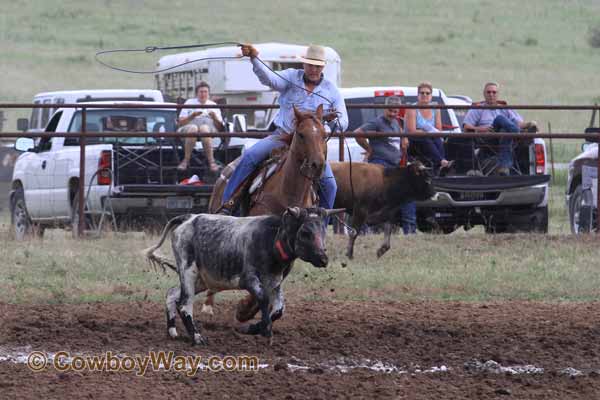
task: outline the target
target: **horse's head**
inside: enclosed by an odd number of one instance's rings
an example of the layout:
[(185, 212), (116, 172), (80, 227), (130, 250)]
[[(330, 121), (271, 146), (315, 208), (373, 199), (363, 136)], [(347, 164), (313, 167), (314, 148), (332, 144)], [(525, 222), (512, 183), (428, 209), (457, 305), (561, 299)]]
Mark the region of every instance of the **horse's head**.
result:
[(299, 111), (295, 106), (293, 107), (296, 121), (296, 130), (290, 148), (291, 154), (301, 165), (300, 170), (301, 174), (310, 179), (318, 179), (321, 175), (325, 165), (326, 157), (326, 133), (322, 123), (323, 107), (321, 104), (317, 109), (315, 113)]

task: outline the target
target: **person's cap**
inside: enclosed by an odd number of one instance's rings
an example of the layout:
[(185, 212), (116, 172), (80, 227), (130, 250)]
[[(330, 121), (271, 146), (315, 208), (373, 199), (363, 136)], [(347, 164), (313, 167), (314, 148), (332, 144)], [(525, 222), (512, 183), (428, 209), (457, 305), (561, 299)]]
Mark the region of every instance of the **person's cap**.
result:
[(326, 62), (325, 52), (325, 48), (321, 46), (317, 45), (312, 45), (312, 44), (308, 47), (305, 55), (299, 57), (302, 62), (308, 64), (319, 66), (324, 66)]
[(390, 96), (385, 98), (385, 105), (401, 105), (402, 103), (402, 101), (400, 97), (398, 96)]

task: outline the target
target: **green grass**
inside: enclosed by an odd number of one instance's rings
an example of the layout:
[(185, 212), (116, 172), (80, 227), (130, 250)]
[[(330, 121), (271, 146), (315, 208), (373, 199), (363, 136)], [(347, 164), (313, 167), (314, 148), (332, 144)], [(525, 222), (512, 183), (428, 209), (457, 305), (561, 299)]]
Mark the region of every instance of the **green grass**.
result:
[[(247, 2), (236, 0), (225, 2), (192, 1), (164, 2), (157, 0), (106, 0), (97, 2), (24, 0), (3, 2), (0, 18), (0, 45), (3, 50), (0, 67), (3, 72), (0, 78), (1, 100), (27, 102), (39, 91), (85, 88), (128, 88), (153, 86), (152, 76), (126, 74), (104, 68), (94, 61), (94, 55), (98, 50), (224, 41), (319, 43), (331, 46), (339, 52), (343, 61), (343, 86), (396, 84), (413, 85), (427, 79), (451, 94), (464, 94), (480, 100), (483, 82), (493, 80), (502, 83), (502, 97), (514, 104), (589, 104), (599, 99), (600, 76), (597, 72), (600, 53), (587, 42), (590, 29), (600, 26), (600, 5), (594, 0), (576, 0), (565, 2), (559, 0), (503, 1), (501, 8), (495, 1), (381, 0), (369, 3), (357, 0), (333, 0), (325, 3), (313, 1)], [(525, 119), (536, 119), (545, 130), (549, 121), (554, 131), (582, 131), (589, 119), (589, 113), (560, 111), (524, 111)], [(127, 67), (150, 70), (161, 54), (124, 56), (114, 60)], [(17, 114), (11, 111), (7, 125), (14, 129)]]
[[(391, 250), (380, 260), (374, 255), (383, 238), (379, 235), (359, 236), (355, 251), (356, 259), (350, 262), (343, 255), (347, 238), (330, 234), (328, 238), (330, 266), (324, 271), (302, 262), (297, 263), (285, 286), (290, 296), (315, 300), (358, 300), (379, 299), (405, 301), (426, 299), (476, 301), (507, 300), (580, 301), (600, 299), (600, 271), (595, 265), (598, 239), (594, 237), (577, 237), (570, 235), (564, 200), (565, 171), (560, 171), (551, 189), (550, 202), (550, 235), (485, 235), (480, 227), (465, 233), (461, 230), (449, 235), (434, 235), (420, 234), (414, 237), (393, 236)], [(10, 238), (8, 216), (4, 213), (0, 219), (0, 260), (0, 302), (45, 303), (149, 300), (162, 302), (167, 289), (178, 283), (175, 274), (170, 271), (165, 274), (152, 270), (140, 255), (141, 250), (156, 242), (157, 237), (143, 233), (108, 234), (100, 239), (76, 241), (70, 238), (70, 232), (47, 229), (44, 240), (17, 243)], [(218, 298), (240, 297), (240, 293), (229, 293)], [(170, 245), (164, 245), (161, 251), (170, 255)]]

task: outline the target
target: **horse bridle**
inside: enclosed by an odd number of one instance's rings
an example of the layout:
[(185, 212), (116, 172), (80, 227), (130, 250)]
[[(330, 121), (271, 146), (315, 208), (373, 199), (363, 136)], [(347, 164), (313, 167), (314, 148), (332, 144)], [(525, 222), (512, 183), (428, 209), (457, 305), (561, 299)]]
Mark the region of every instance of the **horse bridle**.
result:
[[(319, 179), (323, 172), (324, 167), (312, 174), (311, 175), (308, 156), (303, 157), (305, 158), (300, 159), (300, 157), (296, 157), (298, 152), (293, 151), (290, 145), (290, 153), (294, 158), (300, 165), (299, 171), (302, 176), (312, 181), (316, 181)], [(293, 135), (299, 134), (298, 133), (297, 127)], [(309, 118), (317, 119), (311, 116), (311, 117)]]

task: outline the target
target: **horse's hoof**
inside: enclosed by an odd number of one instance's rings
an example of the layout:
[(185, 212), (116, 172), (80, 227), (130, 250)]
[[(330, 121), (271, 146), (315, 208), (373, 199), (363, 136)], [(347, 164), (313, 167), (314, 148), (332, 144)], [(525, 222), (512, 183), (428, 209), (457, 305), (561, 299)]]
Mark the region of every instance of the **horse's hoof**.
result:
[(197, 333), (193, 335), (195, 336), (194, 337), (192, 343), (192, 345), (207, 345), (208, 343), (206, 338), (205, 338), (201, 335)]
[(261, 334), (264, 332), (261, 328), (261, 324), (259, 321), (258, 323), (252, 324), (244, 324), (240, 325), (235, 328), (237, 332), (242, 333), (240, 334), (253, 335)]

